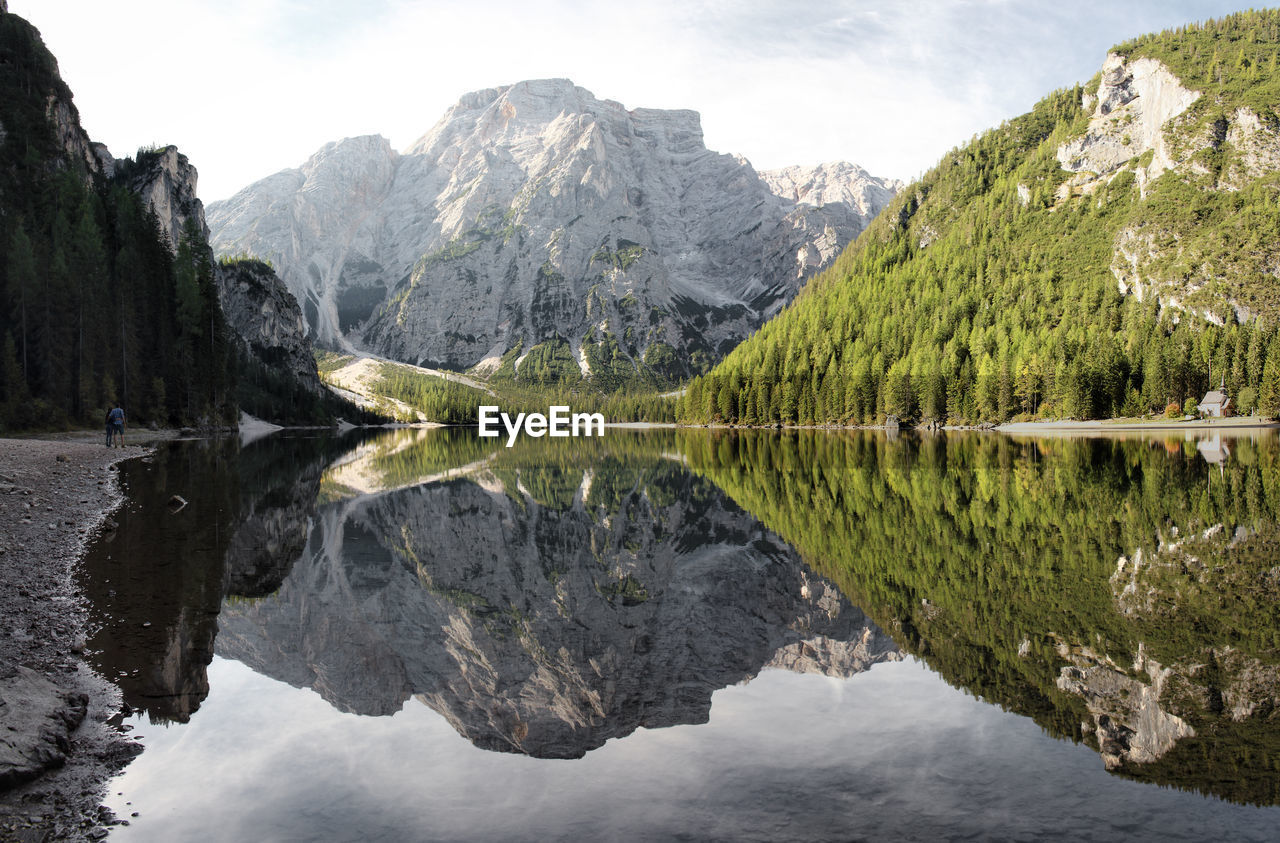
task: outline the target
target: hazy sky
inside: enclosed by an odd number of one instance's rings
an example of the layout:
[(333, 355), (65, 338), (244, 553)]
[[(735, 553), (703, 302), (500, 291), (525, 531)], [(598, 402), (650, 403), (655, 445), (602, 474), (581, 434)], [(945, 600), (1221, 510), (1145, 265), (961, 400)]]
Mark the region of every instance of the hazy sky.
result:
[(1091, 78), (1111, 45), (1136, 35), (1257, 5), (1233, 0), (1148, 0), (1097, 2), (1025, 0), (615, 0), (364, 0), (121, 0), (9, 0), (10, 10), (33, 21), (58, 59), (89, 134), (122, 157), (145, 145), (176, 143), (199, 170), (201, 199), (217, 200), (266, 175), (300, 164), (324, 143), (352, 135), (382, 134), (401, 150), (427, 131), (462, 93), (533, 78), (565, 77), (603, 97), (634, 107), (691, 108), (700, 112), (709, 149), (743, 154), (761, 169), (842, 159), (859, 163), (877, 175), (911, 178), (929, 168), (948, 149), (1001, 120), (1024, 112), (1048, 90)]

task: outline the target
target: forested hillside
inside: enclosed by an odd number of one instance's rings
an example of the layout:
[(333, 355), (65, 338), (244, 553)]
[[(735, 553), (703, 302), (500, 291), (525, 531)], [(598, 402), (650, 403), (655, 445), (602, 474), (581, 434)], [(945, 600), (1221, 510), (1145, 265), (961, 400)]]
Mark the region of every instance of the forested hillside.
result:
[(1025, 417), (1099, 417), (1171, 412), (1223, 382), (1241, 410), (1280, 415), (1280, 285), (1276, 275), (1280, 262), (1280, 11), (1246, 13), (1133, 41), (1117, 47), (1101, 75), (1085, 86), (1053, 92), (1031, 110), (946, 155), (936, 168), (904, 190), (829, 270), (810, 283), (793, 304), (706, 375), (693, 381), (678, 411), (684, 422), (875, 423), (887, 416), (975, 423)]
[(211, 254), (201, 232), (188, 230), (174, 252), (142, 200), (126, 187), (130, 172), (143, 162), (114, 161), (84, 135), (57, 65), (32, 26), (16, 15), (0, 12), (0, 245), (0, 429), (101, 422), (105, 409), (122, 403), (133, 422), (231, 424), (236, 419), (227, 328), (218, 304)]

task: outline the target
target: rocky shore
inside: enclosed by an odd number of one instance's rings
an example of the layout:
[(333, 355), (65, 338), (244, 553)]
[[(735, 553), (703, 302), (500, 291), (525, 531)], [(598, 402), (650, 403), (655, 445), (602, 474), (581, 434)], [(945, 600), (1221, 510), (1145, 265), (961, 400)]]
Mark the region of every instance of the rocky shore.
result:
[(119, 690), (91, 669), (83, 658), (86, 636), (87, 612), (73, 573), (91, 538), (115, 525), (110, 516), (124, 501), (116, 476), (118, 462), (150, 453), (143, 445), (107, 449), (100, 443), (0, 439), (0, 840), (28, 841), (101, 839), (116, 820), (101, 804), (106, 781), (140, 750), (109, 722), (121, 709)]

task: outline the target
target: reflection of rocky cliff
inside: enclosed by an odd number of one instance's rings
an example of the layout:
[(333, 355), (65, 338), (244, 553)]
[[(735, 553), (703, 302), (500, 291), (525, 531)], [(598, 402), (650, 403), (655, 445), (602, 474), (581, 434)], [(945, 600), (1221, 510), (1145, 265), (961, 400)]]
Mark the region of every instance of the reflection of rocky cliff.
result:
[(255, 597), (274, 592), (304, 548), (323, 473), (334, 455), (346, 448), (326, 435), (295, 437), (274, 437), (254, 442), (239, 451), (238, 470), (242, 483), (239, 515), (226, 549), (222, 589), (225, 596)]
[[(180, 443), (143, 462), (126, 463), (124, 476), (131, 505), (119, 513), (119, 524), (86, 555), (82, 580), (92, 601), (97, 631), (88, 645), (98, 670), (121, 687), (125, 702), (159, 720), (186, 721), (209, 693), (206, 668), (212, 658), (217, 617), (225, 594), (255, 596), (274, 591), (303, 546), (321, 475), (334, 446), (327, 438), (269, 438), (238, 449), (235, 440)], [(188, 502), (181, 508), (169, 502), (175, 493)]]
[(294, 685), (312, 687), (343, 710), (367, 714), (392, 713), (415, 694), (480, 747), (547, 757), (574, 757), (635, 729), (706, 721), (712, 691), (751, 678), (766, 664), (847, 675), (898, 655), (893, 643), (827, 583), (809, 573), (792, 550), (703, 481), (696, 480), (672, 463), (647, 462), (643, 473), (606, 460), (589, 468), (496, 468), (467, 480), (453, 480), (335, 505), (323, 510), (304, 553), (274, 597), (223, 607), (217, 651)]
[[(1096, 738), (1106, 766), (1131, 777), (1163, 781), (1186, 779), (1185, 758), (1201, 757), (1200, 764), (1231, 783), (1233, 799), (1269, 804), (1276, 801), (1280, 786), (1272, 759), (1280, 753), (1280, 664), (1276, 664), (1275, 626), (1275, 597), (1280, 581), (1280, 566), (1275, 565), (1280, 525), (1268, 518), (1229, 531), (1221, 521), (1190, 532), (1173, 527), (1150, 547), (1119, 557), (1109, 585), (1117, 612), (1139, 624), (1189, 627), (1200, 646), (1167, 665), (1155, 661), (1140, 641), (1132, 665), (1119, 665), (1085, 648), (1059, 647), (1059, 654), (1071, 664), (1061, 668), (1058, 687), (1083, 699), (1096, 725)], [(1225, 622), (1195, 605), (1206, 603), (1229, 608), (1230, 620)], [(1219, 482), (1226, 480), (1225, 459), (1209, 460)], [(1221, 443), (1209, 450), (1230, 455), (1230, 448)], [(1203, 441), (1196, 449), (1203, 458), (1207, 456)]]

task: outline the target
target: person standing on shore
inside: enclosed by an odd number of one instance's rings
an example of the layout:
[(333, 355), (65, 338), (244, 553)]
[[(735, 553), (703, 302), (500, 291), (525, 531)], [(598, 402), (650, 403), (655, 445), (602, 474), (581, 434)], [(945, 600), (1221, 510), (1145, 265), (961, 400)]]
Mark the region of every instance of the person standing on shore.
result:
[(111, 447), (118, 434), (120, 447), (124, 447), (125, 411), (118, 406), (109, 411), (107, 418), (108, 422), (108, 447)]

